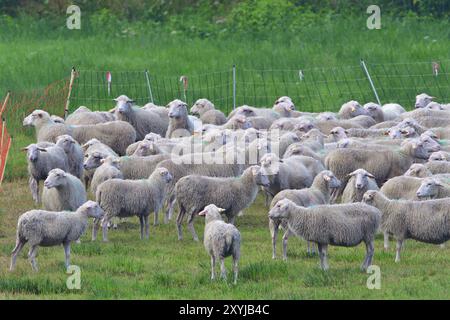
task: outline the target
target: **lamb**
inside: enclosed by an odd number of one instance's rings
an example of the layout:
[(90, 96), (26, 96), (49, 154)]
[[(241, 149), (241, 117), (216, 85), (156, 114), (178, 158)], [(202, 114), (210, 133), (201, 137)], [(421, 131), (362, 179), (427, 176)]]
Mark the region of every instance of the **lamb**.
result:
[(194, 104), (190, 110), (191, 114), (198, 116), (202, 122), (202, 123), (206, 124), (221, 125), (226, 124), (227, 120), (224, 114), (220, 111), (215, 109), (215, 107), (213, 103), (207, 99), (198, 99)]
[(134, 101), (124, 95), (122, 95), (113, 100), (116, 101), (115, 113), (116, 117), (119, 120), (125, 121), (129, 123), (133, 126), (136, 131), (136, 140), (140, 140), (144, 139), (145, 135), (151, 132), (156, 133), (162, 136), (165, 136), (168, 127), (168, 123), (165, 119), (161, 118), (159, 114), (155, 113), (149, 109), (144, 110), (134, 105)]
[(374, 252), (374, 238), (380, 222), (381, 216), (380, 210), (363, 203), (359, 203), (332, 205), (321, 205), (305, 208), (297, 205), (289, 199), (284, 199), (279, 201), (269, 212), (269, 219), (276, 220), (286, 221), (290, 231), (308, 241), (316, 242), (318, 246), (321, 267), (324, 271), (329, 269), (327, 258), (327, 251), (328, 245), (332, 245), (348, 247), (356, 246), (363, 241), (366, 246), (366, 255), (361, 267), (364, 272), (371, 265)]
[(108, 156), (105, 158), (100, 160), (101, 164), (95, 171), (91, 182), (90, 189), (93, 194), (96, 194), (97, 188), (100, 184), (107, 180), (112, 179), (123, 179), (123, 175), (120, 169), (120, 159), (112, 156)]
[(352, 100), (342, 105), (338, 113), (340, 119), (348, 119), (361, 115), (367, 115), (367, 111), (356, 101)]
[(168, 128), (165, 137), (170, 138), (190, 136), (194, 133), (194, 124), (188, 116), (187, 108), (187, 104), (177, 98), (168, 104), (169, 108), (169, 113), (168, 115), (170, 119)]
[(384, 113), (380, 105), (377, 104), (372, 102), (368, 102), (370, 103), (367, 103), (363, 106), (367, 113), (367, 115), (371, 116), (376, 122), (376, 123), (380, 123), (385, 121), (384, 117)]
[(363, 169), (358, 169), (349, 174), (350, 178), (343, 192), (341, 201), (344, 203), (361, 202), (364, 194), (368, 190), (379, 190), (378, 186), (375, 180), (375, 177), (370, 173)]
[(76, 177), (60, 169), (52, 169), (49, 173), (47, 178), (44, 183), (44, 187), (42, 200), (44, 209), (48, 211), (76, 211), (81, 205), (87, 201), (86, 191), (81, 181)]
[(448, 183), (445, 183), (439, 179), (434, 177), (430, 177), (424, 179), (421, 184), (416, 193), (417, 196), (420, 200), (425, 199), (436, 199), (450, 197), (450, 187), (449, 183), (450, 179), (446, 179)]
[(205, 216), (205, 221), (204, 244), (206, 250), (209, 254), (211, 258), (211, 280), (215, 280), (215, 265), (217, 260), (220, 260), (221, 272), (221, 277), (226, 280), (226, 270), (224, 262), (224, 258), (231, 255), (233, 259), (234, 283), (235, 285), (237, 283), (238, 273), (238, 264), (240, 256), (240, 246), (241, 238), (240, 233), (234, 225), (226, 223), (222, 220), (221, 213), (226, 210), (222, 208), (219, 208), (212, 203), (204, 208), (199, 214), (199, 216)]
[(371, 190), (366, 192), (363, 198), (364, 202), (377, 208), (382, 212), (381, 229), (384, 231), (385, 249), (388, 249), (388, 236), (393, 235), (397, 240), (395, 262), (400, 262), (400, 255), (404, 240), (411, 239), (422, 242), (436, 244), (442, 244), (450, 239), (450, 200), (447, 198), (434, 200), (420, 201), (390, 200), (379, 191)]
[(98, 204), (92, 201), (87, 201), (74, 212), (63, 211), (61, 212), (55, 212), (40, 210), (34, 210), (28, 211), (21, 215), (18, 220), (16, 243), (15, 247), (12, 252), (10, 271), (14, 270), (17, 257), (27, 242), (30, 242), (30, 250), (28, 256), (31, 262), (33, 270), (37, 271), (38, 269), (36, 258), (38, 246), (53, 246), (63, 244), (65, 253), (65, 265), (67, 269), (70, 264), (70, 243), (79, 239), (86, 229), (88, 224), (88, 218), (102, 219), (103, 211)]
[(83, 106), (81, 106), (66, 118), (65, 123), (71, 125), (85, 125), (102, 123), (116, 120), (115, 116), (112, 112), (98, 111), (94, 111), (94, 112), (87, 108)]
[(39, 182), (46, 179), (50, 170), (57, 168), (67, 171), (69, 166), (68, 163), (67, 156), (63, 149), (51, 143), (42, 142), (37, 144), (31, 144), (21, 150), (27, 151), (27, 156), (29, 179), (29, 185), (33, 199), (36, 203), (40, 203), (39, 192)]
[[(169, 183), (172, 181), (172, 176), (166, 168), (158, 168), (152, 173), (148, 179), (140, 180), (132, 180), (112, 179), (104, 182), (98, 186), (96, 194), (96, 200), (105, 212), (105, 215), (102, 221), (103, 241), (108, 241), (107, 236), (108, 226), (109, 220), (115, 217), (126, 217), (135, 215), (139, 217), (140, 223), (141, 239), (144, 239), (144, 227), (145, 229), (145, 238), (149, 239), (149, 230), (148, 217), (151, 211), (155, 213), (154, 225), (158, 224), (158, 213), (162, 206)], [(96, 239), (99, 224), (95, 223), (93, 227), (93, 240)]]
[(65, 152), (67, 156), (68, 162), (68, 172), (80, 179), (83, 175), (83, 160), (84, 156), (83, 151), (81, 147), (78, 142), (73, 139), (70, 135), (63, 135), (58, 137), (57, 138), (56, 145), (62, 148)]
[[(340, 187), (341, 183), (340, 182), (331, 171), (324, 170), (315, 177), (311, 187), (299, 190), (293, 189), (289, 189), (283, 190), (276, 194), (271, 203), (270, 208), (273, 208), (277, 202), (285, 198), (292, 201), (299, 206), (308, 207), (321, 204), (327, 204), (330, 202), (330, 198), (332, 191)], [(272, 258), (276, 259), (276, 243), (278, 231), (280, 224), (280, 221), (275, 221), (269, 218), (269, 227), (272, 238), (273, 254)], [(283, 259), (287, 261), (287, 242), (290, 232), (286, 223), (281, 223), (281, 225), (285, 232), (283, 236)], [(308, 241), (308, 255), (310, 252), (310, 244)]]
[(178, 240), (182, 240), (182, 235), (181, 224), (187, 212), (188, 218), (188, 227), (195, 241), (199, 240), (194, 228), (193, 220), (196, 215), (207, 205), (211, 203), (225, 209), (224, 214), (227, 216), (230, 223), (234, 224), (237, 214), (252, 204), (256, 197), (259, 188), (258, 182), (261, 177), (260, 167), (255, 165), (248, 168), (244, 171), (241, 177), (237, 178), (208, 177), (204, 176), (194, 175), (185, 176), (178, 181), (175, 186), (175, 194), (180, 210), (177, 219)]

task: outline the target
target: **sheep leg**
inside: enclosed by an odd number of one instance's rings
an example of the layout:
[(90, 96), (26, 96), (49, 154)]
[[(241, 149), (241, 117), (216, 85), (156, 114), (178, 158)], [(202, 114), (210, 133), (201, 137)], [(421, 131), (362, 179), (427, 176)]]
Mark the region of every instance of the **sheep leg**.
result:
[(11, 262), (10, 267), (10, 271), (13, 271), (15, 267), (17, 256), (23, 248), (26, 242), (24, 241), (17, 240), (16, 243), (16, 245), (12, 252)]
[(396, 249), (396, 253), (395, 262), (400, 262), (400, 255), (403, 244), (403, 240), (397, 240)]
[(364, 271), (366, 271), (368, 267), (372, 264), (372, 261), (374, 253), (374, 240), (372, 239), (367, 242), (366, 243), (366, 255), (364, 260), (361, 266), (361, 270)]
[(108, 230), (109, 217), (105, 216), (102, 221), (102, 233), (103, 241), (105, 242), (109, 241), (108, 240), (107, 236)]
[(38, 246), (36, 245), (32, 245), (28, 253), (28, 257), (31, 263), (32, 269), (36, 272), (38, 271), (38, 267), (36, 259), (37, 250)]
[(145, 239), (149, 239), (149, 224), (148, 219), (149, 221), (149, 216), (144, 216), (145, 232)]
[(65, 255), (65, 264), (67, 270), (70, 265), (70, 242), (65, 242), (63, 243)]
[(441, 244), (440, 243), (440, 248), (443, 249), (447, 248), (446, 247), (445, 242)]
[(176, 194), (171, 194), (168, 200), (167, 206), (165, 219), (165, 223), (168, 223), (169, 220), (171, 220), (173, 213), (175, 205), (176, 200), (175, 195)]
[(283, 246), (283, 260), (286, 261), (287, 261), (287, 245), (290, 232), (289, 229), (287, 229), (284, 234), (282, 238)]
[(389, 234), (386, 232), (383, 233), (384, 237), (384, 249), (387, 250), (389, 249)]
[(158, 207), (155, 207), (154, 210), (154, 226), (160, 225), (159, 224), (159, 211), (160, 211)]
[(213, 254), (211, 257), (211, 280), (214, 280), (215, 278), (215, 266), (216, 262), (215, 257)]
[(29, 185), (33, 200), (37, 203), (39, 203), (39, 186), (37, 180), (32, 177), (30, 177), (29, 180)]
[(93, 218), (95, 219), (93, 219), (92, 234), (92, 241), (95, 241), (97, 237), (98, 230), (100, 225), (100, 219)]
[(271, 200), (270, 202), (271, 198), (270, 200), (270, 194), (267, 192), (265, 192), (265, 206), (268, 207), (269, 207)]
[(191, 212), (188, 219), (188, 228), (190, 231), (193, 237), (194, 241), (199, 241), (199, 240), (194, 227), (194, 221), (193, 221), (195, 216), (194, 212)]
[(228, 279), (227, 278), (226, 269), (225, 267), (224, 258), (222, 255), (220, 258), (221, 278), (224, 280)]
[(235, 225), (235, 223), (236, 215), (233, 215), (229, 217), (228, 220), (229, 223)]
[(233, 283), (236, 284), (237, 284), (238, 272), (238, 268), (239, 256), (237, 256), (233, 255), (233, 265), (234, 279)]
[(177, 217), (177, 222), (176, 220), (177, 226), (178, 240), (182, 240), (182, 223), (184, 216), (186, 212), (185, 208), (182, 206), (180, 206), (180, 211)]
[(272, 259), (276, 259), (276, 242), (278, 234), (279, 224), (280, 223), (276, 223), (271, 220), (269, 220), (269, 229), (271, 233), (272, 241), (272, 246), (273, 250)]
[(144, 218), (143, 216), (139, 216), (140, 226), (140, 236), (141, 240), (144, 239)]
[(318, 243), (318, 247), (319, 255), (320, 259), (321, 269), (325, 271), (329, 269), (329, 268), (327, 260), (327, 244), (322, 244)]

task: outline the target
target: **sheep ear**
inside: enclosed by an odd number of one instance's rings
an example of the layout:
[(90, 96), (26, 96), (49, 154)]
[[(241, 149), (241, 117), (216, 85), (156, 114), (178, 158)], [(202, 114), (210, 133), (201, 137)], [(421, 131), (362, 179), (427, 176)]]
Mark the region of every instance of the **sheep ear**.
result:
[(348, 130), (344, 130), (344, 133), (347, 134), (349, 133)]
[(28, 147), (24, 147), (24, 148), (19, 149), (22, 151), (28, 151)]
[(323, 177), (325, 181), (330, 181), (331, 179), (328, 175), (324, 175)]
[(356, 173), (356, 171), (354, 171), (348, 174), (349, 178), (350, 177), (355, 175)]
[(133, 103), (134, 105), (135, 101), (136, 100), (130, 100), (132, 99), (129, 100), (126, 102)]
[(197, 214), (200, 216), (205, 216), (207, 212), (207, 210), (206, 209), (201, 211)]
[(110, 113), (115, 113), (116, 108), (113, 108), (108, 111)]
[(227, 210), (223, 208), (218, 208), (219, 213), (225, 212)]
[(444, 187), (444, 186), (441, 182), (436, 180), (435, 183), (435, 185), (440, 187)]
[(36, 149), (42, 152), (46, 152), (48, 151), (44, 148), (39, 147)]
[(102, 164), (107, 160), (104, 158), (102, 159), (100, 159), (100, 163)]
[(371, 178), (375, 179), (374, 175), (372, 175), (372, 174), (367, 172), (366, 175), (367, 176)]

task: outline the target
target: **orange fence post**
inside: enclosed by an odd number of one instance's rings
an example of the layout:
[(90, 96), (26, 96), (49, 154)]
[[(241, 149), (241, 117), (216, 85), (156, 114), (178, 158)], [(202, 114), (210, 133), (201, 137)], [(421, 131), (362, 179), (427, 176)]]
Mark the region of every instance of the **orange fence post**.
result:
[(0, 109), (0, 118), (2, 114), (6, 109), (6, 106), (10, 96), (10, 92), (8, 91), (4, 101), (2, 104), (1, 108)]
[(9, 152), (11, 145), (11, 138), (8, 133), (6, 127), (6, 121), (3, 120), (1, 123), (1, 128), (0, 149), (0, 187), (3, 180), (7, 160)]

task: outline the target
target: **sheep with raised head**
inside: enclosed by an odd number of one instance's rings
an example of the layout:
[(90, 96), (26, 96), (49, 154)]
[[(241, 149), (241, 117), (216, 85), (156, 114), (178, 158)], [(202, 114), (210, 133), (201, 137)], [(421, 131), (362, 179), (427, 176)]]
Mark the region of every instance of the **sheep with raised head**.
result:
[(62, 135), (57, 138), (56, 145), (62, 148), (65, 152), (67, 156), (68, 162), (68, 172), (77, 177), (81, 179), (83, 175), (83, 159), (84, 157), (83, 150), (79, 143), (69, 135)]
[(375, 235), (379, 225), (381, 217), (381, 211), (364, 203), (359, 203), (332, 205), (320, 205), (307, 208), (296, 205), (295, 203), (288, 199), (282, 199), (275, 204), (273, 208), (269, 211), (269, 219), (276, 220), (286, 221), (289, 229), (292, 233), (309, 241), (317, 243), (318, 247), (321, 267), (324, 270), (328, 270), (327, 251), (329, 245), (352, 247), (364, 242), (366, 246), (366, 255), (360, 269), (364, 271), (371, 265), (374, 252), (374, 245)]
[(201, 98), (196, 101), (190, 110), (191, 114), (198, 116), (201, 121), (205, 124), (222, 125), (227, 122), (226, 116), (221, 111), (216, 109), (213, 103), (207, 99)]
[(134, 101), (126, 96), (122, 95), (113, 100), (116, 102), (115, 113), (117, 119), (130, 123), (136, 131), (136, 140), (140, 140), (144, 139), (145, 135), (151, 132), (156, 133), (162, 136), (165, 136), (168, 126), (168, 121), (149, 109), (144, 110), (134, 105)]
[(429, 95), (425, 93), (422, 93), (416, 96), (415, 104), (415, 108), (424, 108), (430, 103), (433, 101), (434, 97), (430, 96)]
[(343, 192), (341, 201), (344, 203), (361, 202), (364, 194), (368, 190), (379, 190), (378, 186), (373, 175), (367, 171), (363, 169), (358, 169), (349, 174), (350, 178)]
[(226, 280), (226, 270), (224, 262), (224, 258), (231, 255), (233, 260), (234, 284), (237, 284), (238, 270), (238, 264), (240, 256), (240, 246), (241, 238), (240, 233), (236, 227), (232, 224), (226, 223), (222, 220), (221, 214), (226, 209), (220, 208), (213, 204), (210, 204), (201, 211), (199, 212), (199, 216), (205, 216), (204, 246), (211, 258), (211, 280), (215, 280), (215, 269), (216, 261), (219, 260), (221, 269), (221, 277)]
[(87, 201), (86, 191), (81, 181), (76, 177), (60, 169), (52, 169), (49, 173), (47, 178), (44, 183), (44, 187), (42, 201), (44, 209), (50, 211), (76, 211), (81, 205)]
[(388, 236), (393, 235), (397, 240), (395, 262), (400, 262), (400, 255), (404, 240), (411, 239), (425, 243), (442, 244), (450, 239), (450, 199), (446, 198), (442, 199), (421, 201), (399, 200), (390, 200), (379, 191), (371, 190), (366, 192), (363, 198), (364, 202), (377, 208), (382, 212), (381, 229), (384, 233), (385, 249), (389, 248)]
[(64, 211), (58, 212), (39, 210), (33, 210), (26, 212), (19, 217), (18, 221), (16, 243), (15, 247), (12, 252), (10, 271), (14, 270), (16, 259), (26, 243), (30, 242), (30, 250), (28, 254), (33, 270), (37, 271), (38, 269), (36, 258), (38, 246), (54, 246), (62, 244), (65, 252), (65, 265), (67, 269), (70, 264), (70, 246), (71, 242), (78, 240), (87, 228), (88, 224), (88, 218), (100, 219), (103, 215), (103, 211), (98, 204), (92, 201), (87, 201), (74, 212)]
[(194, 132), (194, 124), (191, 119), (188, 115), (187, 104), (179, 99), (175, 99), (168, 104), (169, 110), (168, 115), (170, 119), (168, 128), (165, 137), (168, 138), (175, 138), (180, 137), (191, 136)]
[[(121, 217), (138, 216), (140, 221), (140, 229), (141, 239), (148, 239), (149, 235), (149, 229), (148, 216), (152, 211), (155, 215), (154, 225), (158, 224), (158, 213), (163, 204), (168, 186), (172, 180), (172, 176), (168, 170), (164, 168), (157, 168), (147, 179), (137, 180), (131, 180), (113, 179), (107, 180), (98, 186), (96, 194), (96, 200), (105, 212), (105, 215), (102, 221), (103, 241), (108, 241), (107, 237), (108, 225), (109, 221), (115, 217)], [(93, 240), (95, 240), (99, 224), (95, 223), (93, 227)]]
[(251, 205), (255, 199), (259, 188), (259, 179), (265, 179), (261, 175), (259, 166), (251, 166), (245, 170), (239, 178), (217, 177), (211, 177), (195, 175), (185, 176), (178, 181), (175, 186), (175, 194), (180, 210), (177, 219), (178, 240), (182, 240), (182, 234), (181, 225), (184, 217), (187, 213), (188, 219), (188, 229), (190, 230), (195, 241), (198, 241), (198, 237), (195, 231), (193, 223), (194, 218), (203, 208), (209, 204), (214, 204), (225, 209), (224, 214), (228, 217), (228, 221), (233, 224), (238, 213)]
[[(84, 151), (84, 158), (87, 159), (91, 155), (96, 152), (100, 153), (99, 154), (98, 158), (105, 158), (108, 156), (118, 157), (117, 153), (108, 146), (104, 144), (97, 139), (91, 139), (81, 146)], [(86, 169), (83, 162), (84, 173), (83, 174), (83, 178), (85, 185), (86, 189), (88, 188), (89, 184), (92, 179), (96, 167), (92, 169)]]
[(107, 180), (114, 179), (123, 179), (123, 175), (120, 169), (120, 159), (116, 157), (108, 156), (100, 160), (101, 164), (95, 171), (91, 182), (90, 189), (93, 194), (96, 194), (97, 188), (100, 184)]
[(36, 203), (40, 202), (39, 193), (39, 182), (46, 179), (50, 170), (57, 168), (67, 171), (69, 166), (66, 154), (62, 148), (51, 143), (46, 142), (42, 142), (37, 144), (31, 144), (21, 150), (27, 151), (27, 158), (28, 166), (27, 166), (29, 177), (29, 186), (33, 199)]

